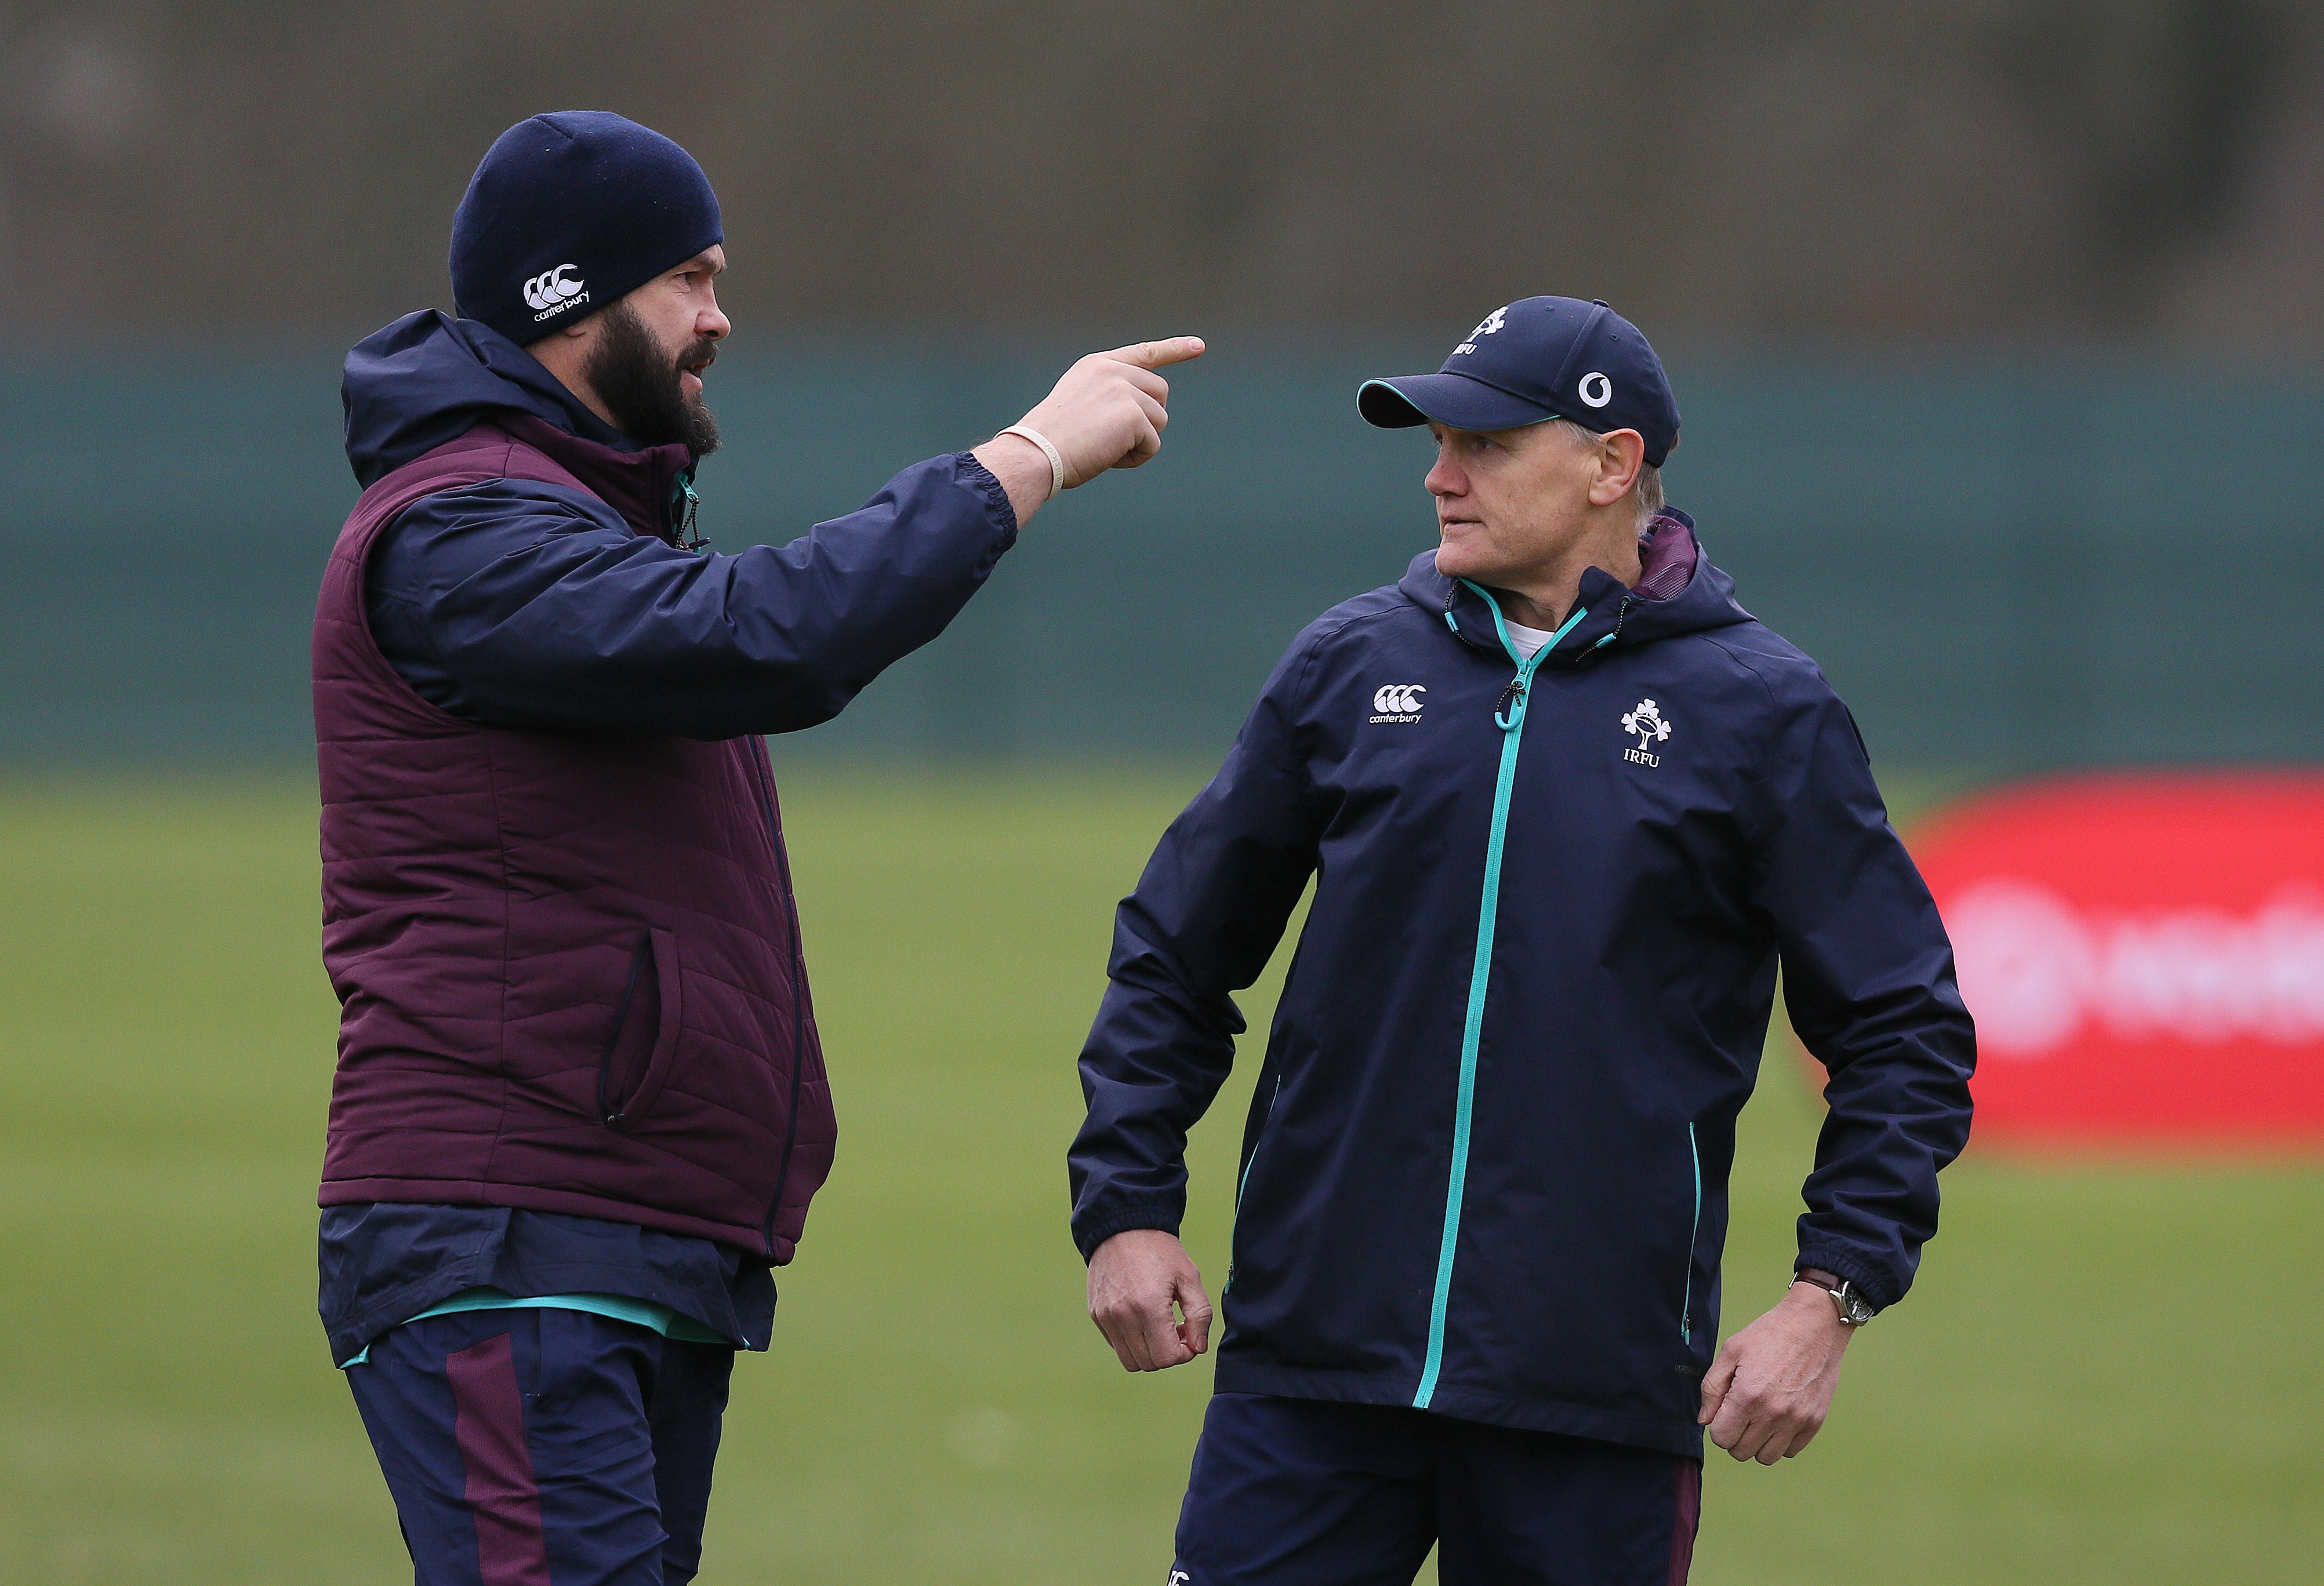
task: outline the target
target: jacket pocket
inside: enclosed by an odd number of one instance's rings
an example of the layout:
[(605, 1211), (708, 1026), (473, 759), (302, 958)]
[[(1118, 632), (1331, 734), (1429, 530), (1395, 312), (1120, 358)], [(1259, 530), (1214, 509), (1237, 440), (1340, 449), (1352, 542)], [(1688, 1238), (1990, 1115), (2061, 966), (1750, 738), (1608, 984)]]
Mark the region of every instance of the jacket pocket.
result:
[(1263, 1092), (1267, 1098), (1265, 1111), (1258, 1115), (1250, 1130), (1250, 1141), (1238, 1179), (1235, 1194), (1235, 1207), (1239, 1211), (1251, 1173), (1280, 1097), (1283, 1077), (1279, 1069), (1274, 1076), (1272, 1085)]
[(601, 1121), (616, 1130), (628, 1128), (650, 1112), (668, 1082), (682, 1026), (682, 985), (675, 937), (667, 931), (650, 928), (641, 933), (599, 1067), (596, 1107)]
[(1680, 1312), (1680, 1336), (1683, 1343), (1691, 1344), (1696, 1251), (1700, 1238), (1703, 1194), (1700, 1151), (1695, 1125), (1691, 1121), (1687, 1128), (1688, 1157), (1692, 1175), (1692, 1209), (1685, 1258), (1684, 1277)]

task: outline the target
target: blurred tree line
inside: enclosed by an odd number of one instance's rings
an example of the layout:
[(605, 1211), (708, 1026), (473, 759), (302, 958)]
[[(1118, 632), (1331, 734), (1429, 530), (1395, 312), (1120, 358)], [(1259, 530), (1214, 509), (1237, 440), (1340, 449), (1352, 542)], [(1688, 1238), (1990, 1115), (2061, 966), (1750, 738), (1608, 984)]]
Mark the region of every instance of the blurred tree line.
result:
[(2246, 350), (2323, 347), (2324, 18), (2295, 0), (845, 0), (783, 4), (340, 0), (327, 6), (231, 0), (0, 0), (0, 276), (14, 339), (348, 333), (448, 296), (442, 263), (451, 209), (484, 145), (513, 119), (543, 108), (613, 107), (673, 134), (704, 161), (726, 206), (733, 305), (789, 321), (848, 326), (1179, 328), (1446, 326), (1506, 298), (1545, 290), (1608, 297), (1663, 337), (1861, 344), (2144, 342)]

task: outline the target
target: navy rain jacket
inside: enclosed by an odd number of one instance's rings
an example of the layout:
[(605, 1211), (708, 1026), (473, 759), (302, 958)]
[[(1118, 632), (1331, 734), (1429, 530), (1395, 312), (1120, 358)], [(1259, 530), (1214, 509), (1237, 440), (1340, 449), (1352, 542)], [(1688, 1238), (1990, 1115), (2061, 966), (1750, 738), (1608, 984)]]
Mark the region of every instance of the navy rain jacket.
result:
[[(935, 638), (977, 591), (1017, 536), (1015, 515), (1000, 484), (967, 453), (938, 456), (902, 470), (861, 511), (823, 523), (793, 543), (704, 556), (633, 531), (612, 506), (579, 492), (525, 480), (501, 480), (430, 495), (406, 510), (381, 537), (367, 573), (367, 601), (376, 639), (400, 673), (429, 702), (460, 717), (495, 726), (678, 735), (707, 740), (801, 730), (831, 719), (885, 668)], [(580, 404), (530, 355), (484, 325), (422, 310), (393, 322), (356, 346), (346, 360), (343, 390), (348, 460), (364, 485), (503, 411), (521, 411), (602, 446), (638, 449)], [(685, 499), (671, 502), (673, 537)]]
[[(1246, 1130), (1218, 1389), (1390, 1405), (1700, 1456), (1699, 1385), (1714, 1351), (1735, 1120), (1756, 1083), (1780, 962), (1791, 1019), (1831, 1077), (1798, 1261), (1841, 1275), (1884, 1307), (1903, 1296), (1938, 1214), (1937, 1173), (1966, 1142), (1974, 1039), (1932, 899), (1888, 822), (1852, 719), (1812, 661), (1746, 613), (1707, 559), (1670, 599), (1651, 600), (1593, 569), (1556, 641), (1521, 664), (1483, 590), (1440, 576), (1425, 552), (1399, 583), (1342, 604), (1304, 631), (1277, 667), (1219, 774), (1171, 826), (1118, 917), (1108, 991), (1080, 1063), (1089, 1116), (1070, 1154), (1076, 1238), (1084, 1256), (1126, 1228), (1177, 1229), (1185, 1201), (1185, 1139), (1226, 1077), (1242, 1021), (1231, 996), (1259, 975), (1312, 875), (1314, 898), (1278, 1007)], [(1658, 534), (1693, 533), (1672, 513)]]

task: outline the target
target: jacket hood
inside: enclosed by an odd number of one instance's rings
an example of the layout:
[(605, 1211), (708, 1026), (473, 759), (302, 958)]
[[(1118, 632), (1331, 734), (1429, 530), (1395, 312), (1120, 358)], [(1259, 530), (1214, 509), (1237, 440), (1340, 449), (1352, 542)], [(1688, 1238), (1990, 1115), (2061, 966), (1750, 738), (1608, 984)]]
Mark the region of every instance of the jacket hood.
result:
[[(1634, 645), (1754, 620), (1735, 599), (1733, 580), (1702, 555), (1692, 518), (1683, 512), (1666, 509), (1652, 521), (1643, 547), (1645, 566), (1638, 586), (1628, 586), (1601, 569), (1591, 568), (1582, 577), (1578, 605), (1583, 614), (1563, 632), (1544, 664), (1576, 665), (1596, 650), (1615, 645)], [(1398, 585), (1399, 593), (1449, 624), (1463, 641), (1499, 654), (1503, 650), (1491, 608), (1473, 586), (1444, 576), (1435, 567), (1435, 550), (1417, 554)]]
[(524, 349), (484, 324), (428, 309), (408, 314), (359, 342), (346, 358), (342, 391), (346, 454), (358, 482), (366, 488), (385, 474), (464, 434), (484, 419), (512, 411), (527, 414), (572, 436), (626, 453), (641, 448), (590, 411)]

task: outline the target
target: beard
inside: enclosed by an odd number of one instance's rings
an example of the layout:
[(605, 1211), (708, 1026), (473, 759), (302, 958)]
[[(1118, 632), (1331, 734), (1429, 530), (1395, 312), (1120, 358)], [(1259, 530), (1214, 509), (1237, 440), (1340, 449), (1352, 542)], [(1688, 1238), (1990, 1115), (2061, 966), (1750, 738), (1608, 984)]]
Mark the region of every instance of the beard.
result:
[(703, 400), (687, 398), (679, 383), (681, 373), (705, 370), (716, 357), (715, 340), (698, 337), (676, 356), (659, 344), (632, 309), (619, 301), (603, 311), (604, 329), (581, 373), (625, 436), (647, 447), (677, 443), (685, 444), (697, 459), (712, 454), (719, 444), (719, 429), (715, 417)]

